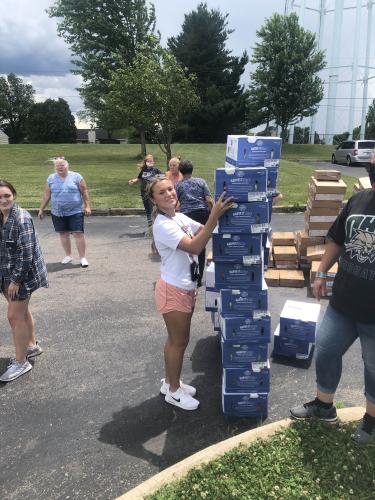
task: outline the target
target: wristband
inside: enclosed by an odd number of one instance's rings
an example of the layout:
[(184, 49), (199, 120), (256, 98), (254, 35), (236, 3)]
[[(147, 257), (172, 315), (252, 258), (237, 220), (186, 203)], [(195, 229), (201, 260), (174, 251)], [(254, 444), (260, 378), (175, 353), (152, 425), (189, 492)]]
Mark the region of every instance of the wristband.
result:
[(328, 277), (326, 272), (317, 271), (315, 275), (316, 278), (327, 279), (327, 277)]

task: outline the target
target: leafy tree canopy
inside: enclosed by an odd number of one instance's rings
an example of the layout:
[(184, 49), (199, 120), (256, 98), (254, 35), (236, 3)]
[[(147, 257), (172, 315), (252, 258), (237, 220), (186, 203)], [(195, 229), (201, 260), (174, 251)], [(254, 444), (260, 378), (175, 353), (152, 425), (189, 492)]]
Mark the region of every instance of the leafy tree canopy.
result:
[(289, 124), (295, 124), (304, 117), (311, 116), (316, 113), (319, 103), (323, 97), (322, 81), (316, 74), (326, 66), (323, 52), (318, 50), (315, 35), (303, 29), (298, 23), (298, 16), (294, 13), (286, 16), (274, 13), (256, 33), (260, 41), (256, 43), (253, 53), (252, 62), (257, 65), (257, 69), (251, 74), (250, 94), (253, 102), (259, 110), (268, 110), (268, 120), (274, 119), (281, 128), (284, 135)]
[(76, 142), (76, 131), (75, 120), (70, 110), (68, 103), (60, 97), (58, 100), (48, 99), (44, 102), (33, 104), (30, 110), (27, 125), (28, 140), (32, 143), (72, 143)]
[(17, 143), (22, 142), (26, 134), (26, 123), (29, 110), (34, 101), (34, 90), (32, 85), (23, 82), (21, 78), (17, 77), (14, 73), (10, 73), (7, 77), (0, 77), (0, 126), (8, 136), (10, 143)]
[(108, 126), (108, 113), (104, 106), (104, 97), (107, 92), (112, 71), (124, 64), (131, 64), (141, 47), (147, 50), (153, 47), (155, 43), (155, 15), (154, 6), (145, 0), (55, 0), (54, 4), (47, 11), (50, 17), (58, 18), (58, 32), (71, 48), (74, 57), (72, 61), (75, 66), (73, 73), (81, 75), (84, 82), (80, 90), (86, 106), (94, 119), (104, 122)]
[(366, 117), (365, 134), (365, 138), (368, 139), (375, 139), (375, 99), (374, 99), (369, 107)]
[(141, 51), (134, 60), (130, 72), (129, 67), (125, 66), (113, 72), (108, 104), (114, 115), (119, 120), (123, 116), (133, 126), (155, 136), (159, 144), (169, 160), (171, 156), (171, 148), (172, 136), (182, 116), (198, 103), (198, 98), (195, 93), (193, 85), (194, 78), (186, 76), (183, 70), (169, 50), (160, 48), (147, 55)]
[(208, 142), (223, 141), (228, 133), (233, 132), (239, 124), (244, 121), (246, 100), (244, 96), (244, 89), (240, 82), (240, 78), (249, 59), (245, 51), (241, 57), (234, 57), (226, 47), (226, 43), (233, 30), (229, 29), (227, 20), (228, 16), (215, 9), (209, 10), (206, 3), (200, 3), (196, 10), (185, 15), (181, 33), (168, 40), (168, 45), (179, 63), (186, 68), (187, 73), (196, 75), (196, 87), (201, 103), (196, 110), (187, 117), (183, 127), (186, 133), (185, 139), (201, 142)]

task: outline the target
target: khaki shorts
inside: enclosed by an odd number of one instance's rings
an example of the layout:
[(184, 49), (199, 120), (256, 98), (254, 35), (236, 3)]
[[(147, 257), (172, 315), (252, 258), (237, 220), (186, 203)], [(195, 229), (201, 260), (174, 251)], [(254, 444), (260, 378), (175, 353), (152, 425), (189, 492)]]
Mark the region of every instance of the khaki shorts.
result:
[(187, 290), (176, 287), (168, 283), (161, 279), (159, 279), (156, 284), (155, 289), (155, 298), (156, 308), (159, 313), (164, 314), (174, 311), (178, 311), (188, 313), (192, 313), (194, 310), (197, 294), (197, 289), (191, 290)]

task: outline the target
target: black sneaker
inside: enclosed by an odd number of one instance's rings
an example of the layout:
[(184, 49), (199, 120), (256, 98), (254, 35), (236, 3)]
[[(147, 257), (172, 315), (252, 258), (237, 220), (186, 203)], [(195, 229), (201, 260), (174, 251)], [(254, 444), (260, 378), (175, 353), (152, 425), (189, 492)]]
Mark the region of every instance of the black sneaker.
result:
[(358, 444), (375, 444), (375, 424), (374, 419), (370, 417), (366, 412), (362, 420), (351, 438)]
[(291, 408), (290, 411), (292, 418), (297, 420), (304, 419), (316, 418), (322, 420), (333, 423), (337, 421), (337, 414), (335, 406), (333, 406), (328, 409), (320, 406), (316, 399), (297, 407)]

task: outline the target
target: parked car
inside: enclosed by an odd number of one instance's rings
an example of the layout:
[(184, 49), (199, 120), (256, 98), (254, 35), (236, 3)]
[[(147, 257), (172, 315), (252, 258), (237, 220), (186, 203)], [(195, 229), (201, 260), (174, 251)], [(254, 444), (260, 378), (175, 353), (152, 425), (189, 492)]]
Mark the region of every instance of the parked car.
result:
[(332, 155), (332, 164), (340, 163), (344, 163), (349, 166), (356, 164), (369, 163), (372, 153), (375, 147), (375, 140), (349, 140), (339, 144), (335, 150)]

